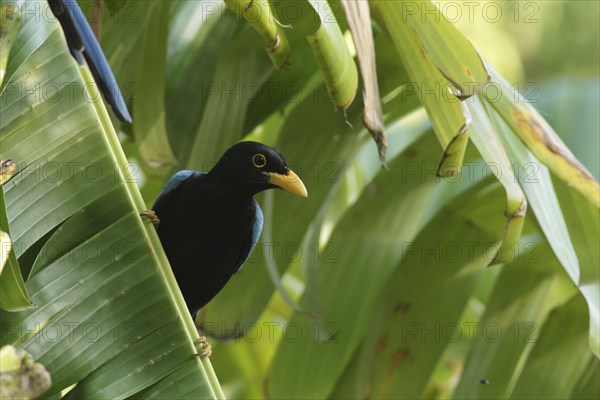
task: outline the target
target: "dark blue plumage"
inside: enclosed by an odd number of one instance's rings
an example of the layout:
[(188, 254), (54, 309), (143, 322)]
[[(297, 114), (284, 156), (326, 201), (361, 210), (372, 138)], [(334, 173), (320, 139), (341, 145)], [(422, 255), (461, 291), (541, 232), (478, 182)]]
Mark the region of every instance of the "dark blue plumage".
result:
[(118, 85), (104, 54), (76, 0), (48, 0), (51, 10), (61, 25), (70, 51), (72, 55), (81, 66), (86, 61), (98, 86), (100, 91), (119, 120), (130, 123), (132, 120)]
[[(179, 191), (178, 188), (189, 179), (199, 182), (201, 187), (205, 186), (200, 183), (205, 179), (206, 173), (204, 172), (188, 170), (184, 170), (176, 173), (169, 179), (159, 194), (153, 206), (153, 211), (165, 209), (169, 203), (169, 199), (176, 196)], [(256, 245), (260, 236), (262, 230), (264, 219), (262, 211), (259, 205), (254, 200), (253, 204), (255, 213), (252, 226), (250, 232), (250, 245), (247, 252), (245, 251), (240, 254), (239, 264), (235, 269), (235, 273), (239, 270), (250, 254)], [(165, 212), (161, 212), (161, 214), (168, 214)], [(161, 231), (167, 229), (162, 227)], [(185, 193), (185, 189), (181, 190)]]
[(153, 206), (153, 210), (160, 221), (157, 231), (189, 309), (192, 314), (213, 298), (244, 263), (257, 243), (263, 226), (263, 214), (253, 195), (263, 190), (279, 187), (297, 195), (306, 196), (306, 189), (300, 180), (287, 166), (282, 156), (270, 147), (254, 142), (241, 142), (229, 149), (209, 173), (194, 171), (180, 171), (168, 180)]

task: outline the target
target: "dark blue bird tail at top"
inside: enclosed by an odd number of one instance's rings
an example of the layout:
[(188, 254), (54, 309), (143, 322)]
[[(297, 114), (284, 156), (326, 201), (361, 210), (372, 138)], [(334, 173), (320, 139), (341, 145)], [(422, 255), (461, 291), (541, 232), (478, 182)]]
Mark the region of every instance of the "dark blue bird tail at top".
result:
[(62, 27), (70, 52), (80, 65), (86, 62), (103, 96), (110, 105), (117, 118), (121, 121), (131, 123), (132, 119), (127, 108), (123, 97), (115, 78), (103, 52), (92, 30), (76, 0), (48, 0), (51, 10), (60, 23)]

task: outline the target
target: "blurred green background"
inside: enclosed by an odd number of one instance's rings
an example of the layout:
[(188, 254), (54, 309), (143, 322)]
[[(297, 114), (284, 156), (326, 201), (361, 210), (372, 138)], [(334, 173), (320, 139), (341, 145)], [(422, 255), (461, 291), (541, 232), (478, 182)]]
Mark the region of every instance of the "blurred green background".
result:
[[(143, 326), (147, 333), (132, 345), (115, 342), (96, 343), (36, 342), (37, 334), (9, 333), (1, 344), (18, 342), (53, 373), (54, 393), (78, 383), (66, 397), (195, 397), (215, 390), (204, 374), (211, 364), (190, 359), (195, 327), (170, 286), (173, 282), (151, 226), (142, 226), (137, 213), (150, 207), (167, 178), (178, 169), (208, 169), (229, 146), (242, 139), (259, 140), (279, 149), (308, 186), (308, 200), (271, 192), (257, 196), (266, 218), (261, 242), (244, 267), (199, 315), (196, 321), (213, 346), (212, 364), (227, 398), (598, 398), (600, 394), (598, 312), (600, 216), (597, 208), (561, 175), (564, 164), (544, 165), (525, 147), (522, 132), (510, 125), (510, 111), (528, 112), (522, 101), (534, 106), (597, 179), (600, 175), (600, 2), (588, 1), (440, 1), (436, 5), (494, 68), (524, 96), (512, 95), (517, 108), (491, 106), (479, 94), (465, 101), (474, 119), (463, 167), (476, 175), (442, 178), (434, 176), (445, 147), (429, 105), (406, 87), (416, 79), (408, 61), (427, 68), (425, 78), (444, 83), (439, 65), (405, 49), (394, 19), (381, 11), (381, 2), (371, 2), (378, 77), (388, 139), (388, 171), (380, 167), (376, 146), (361, 123), (362, 95), (343, 113), (337, 112), (326, 92), (323, 75), (307, 40), (326, 15), (343, 34), (343, 56), (355, 51), (339, 1), (271, 1), (274, 14), (280, 18), (292, 49), (289, 67), (276, 71), (265, 51), (265, 42), (248, 23), (214, 1), (103, 1), (102, 20), (94, 19), (94, 0), (80, 1), (101, 37), (100, 41), (133, 114), (133, 126), (112, 119), (119, 141), (100, 107), (80, 98), (70, 102), (36, 102), (15, 92), (2, 91), (2, 158), (15, 158), (24, 163), (83, 160), (109, 164), (126, 157), (134, 174), (132, 180), (56, 184), (9, 181), (4, 187), (12, 239), (32, 241), (16, 254), (38, 309), (13, 313), (1, 311), (2, 322), (36, 324), (75, 318)], [(17, 41), (23, 50), (8, 63), (8, 80), (46, 82), (64, 78), (64, 86), (85, 82), (65, 48), (54, 19), (28, 20)], [(135, 242), (143, 251), (135, 267), (120, 260), (106, 260), (107, 278), (90, 275), (88, 260), (73, 264), (40, 256), (50, 243), (75, 236), (74, 246)], [(449, 65), (482, 68), (476, 56), (457, 61), (451, 50), (471, 54), (452, 27), (425, 23), (425, 28), (456, 40), (456, 48), (443, 48)], [(466, 115), (440, 100), (433, 111), (452, 114), (443, 130), (456, 134)], [(484, 173), (487, 161), (504, 159), (517, 167), (503, 180)], [(513, 260), (496, 258), (496, 245), (517, 244)], [(131, 307), (130, 299), (153, 299), (152, 307)], [(54, 141), (68, 147), (69, 151), (39, 144)], [(304, 18), (282, 15), (296, 6)], [(83, 127), (75, 138), (65, 126)], [(468, 243), (478, 246), (474, 255), (464, 252)], [(519, 212), (526, 196), (529, 205), (525, 217)], [(100, 222), (88, 223), (87, 215), (97, 216)], [(544, 163), (548, 159), (528, 147)], [(25, 194), (36, 201), (18, 201)], [(127, 281), (112, 278), (127, 273)]]

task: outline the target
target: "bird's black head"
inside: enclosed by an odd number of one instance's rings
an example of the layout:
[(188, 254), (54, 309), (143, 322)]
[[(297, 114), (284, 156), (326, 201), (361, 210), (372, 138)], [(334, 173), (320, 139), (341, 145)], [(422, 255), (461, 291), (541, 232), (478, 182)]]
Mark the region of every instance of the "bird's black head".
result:
[(248, 141), (235, 144), (226, 151), (208, 175), (211, 179), (219, 185), (230, 188), (235, 191), (251, 195), (267, 189), (278, 187), (298, 196), (307, 197), (306, 188), (300, 179), (288, 166), (282, 155), (272, 148), (257, 142)]

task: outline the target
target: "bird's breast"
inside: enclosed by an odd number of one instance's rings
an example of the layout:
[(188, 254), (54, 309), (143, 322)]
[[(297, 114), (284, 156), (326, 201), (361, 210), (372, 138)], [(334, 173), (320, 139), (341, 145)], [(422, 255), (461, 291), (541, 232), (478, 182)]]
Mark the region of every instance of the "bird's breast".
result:
[(158, 233), (162, 243), (172, 263), (171, 258), (184, 258), (188, 267), (197, 266), (208, 263), (215, 267), (227, 270), (237, 268), (237, 263), (247, 249), (251, 240), (251, 231), (256, 215), (256, 206), (254, 200), (238, 203), (231, 203), (203, 198), (194, 203), (184, 200), (172, 202), (178, 206), (171, 206), (163, 210), (155, 210), (160, 220), (158, 228)]

